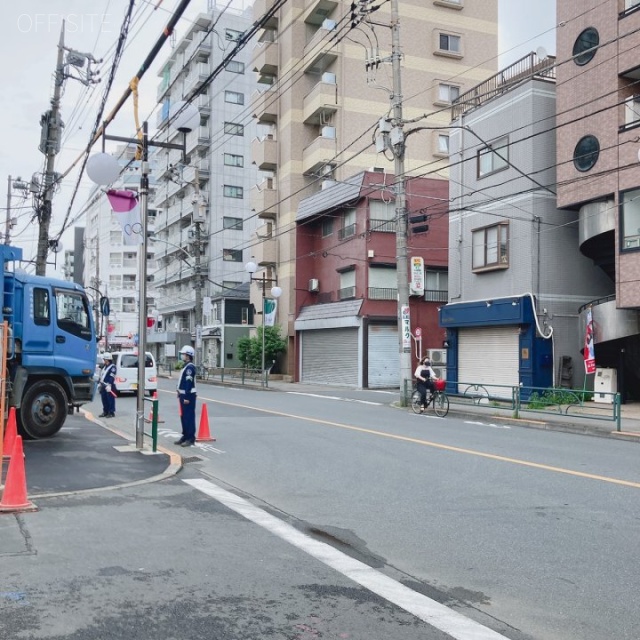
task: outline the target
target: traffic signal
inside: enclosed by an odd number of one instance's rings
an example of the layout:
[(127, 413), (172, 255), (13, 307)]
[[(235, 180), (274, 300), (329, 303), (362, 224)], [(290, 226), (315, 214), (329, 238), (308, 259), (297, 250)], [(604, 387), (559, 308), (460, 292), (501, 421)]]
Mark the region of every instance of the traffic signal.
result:
[(428, 232), (429, 228), (429, 224), (419, 224), (422, 223), (426, 223), (430, 217), (426, 214), (420, 214), (418, 215), (410, 216), (409, 221), (412, 225), (416, 225), (411, 227), (411, 231), (415, 234)]

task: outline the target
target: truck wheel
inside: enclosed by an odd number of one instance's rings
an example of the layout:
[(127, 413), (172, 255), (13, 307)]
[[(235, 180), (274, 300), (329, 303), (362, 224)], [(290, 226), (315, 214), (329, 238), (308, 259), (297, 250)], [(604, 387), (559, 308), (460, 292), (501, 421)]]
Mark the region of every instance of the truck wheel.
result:
[(62, 427), (67, 417), (67, 404), (66, 395), (62, 387), (57, 382), (50, 381), (38, 381), (28, 386), (22, 400), (17, 416), (20, 433), (28, 439), (40, 439), (54, 436)]

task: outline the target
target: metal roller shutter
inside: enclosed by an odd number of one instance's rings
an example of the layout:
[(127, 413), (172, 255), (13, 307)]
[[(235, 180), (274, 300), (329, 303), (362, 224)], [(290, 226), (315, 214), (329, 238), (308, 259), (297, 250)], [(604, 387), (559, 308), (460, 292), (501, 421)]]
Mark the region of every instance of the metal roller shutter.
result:
[(491, 387), (497, 385), (517, 386), (519, 382), (519, 327), (507, 326), (509, 327), (487, 327), (468, 329), (460, 329), (458, 336), (458, 379), (462, 384), (458, 385), (458, 392), (463, 394), (469, 383), (482, 384), (492, 397), (511, 397), (511, 391), (503, 387)]
[(369, 345), (368, 350), (368, 388), (399, 387), (400, 382), (399, 355), (399, 342), (397, 326), (390, 326), (370, 325), (368, 332)]
[(302, 340), (302, 363), (301, 370), (303, 383), (331, 384), (358, 386), (358, 329), (352, 328), (337, 328), (334, 329), (308, 330), (301, 332)]

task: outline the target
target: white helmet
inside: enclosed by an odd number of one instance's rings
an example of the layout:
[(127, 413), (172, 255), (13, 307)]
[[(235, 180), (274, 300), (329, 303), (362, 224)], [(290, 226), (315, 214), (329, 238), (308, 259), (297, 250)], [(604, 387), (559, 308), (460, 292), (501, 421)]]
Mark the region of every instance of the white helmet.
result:
[(113, 359), (113, 357), (111, 353), (105, 352), (102, 356), (104, 360), (108, 360), (112, 361)]
[(180, 350), (180, 354), (185, 354), (193, 358), (195, 354), (193, 347), (186, 345)]

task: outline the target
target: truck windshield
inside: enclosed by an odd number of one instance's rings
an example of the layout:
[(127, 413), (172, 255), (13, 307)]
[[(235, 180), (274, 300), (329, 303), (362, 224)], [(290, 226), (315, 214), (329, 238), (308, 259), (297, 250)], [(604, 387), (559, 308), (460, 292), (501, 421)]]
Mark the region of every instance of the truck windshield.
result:
[(57, 289), (56, 294), (57, 324), (63, 330), (88, 340), (91, 340), (91, 331), (90, 318), (87, 300), (82, 293), (74, 291)]

